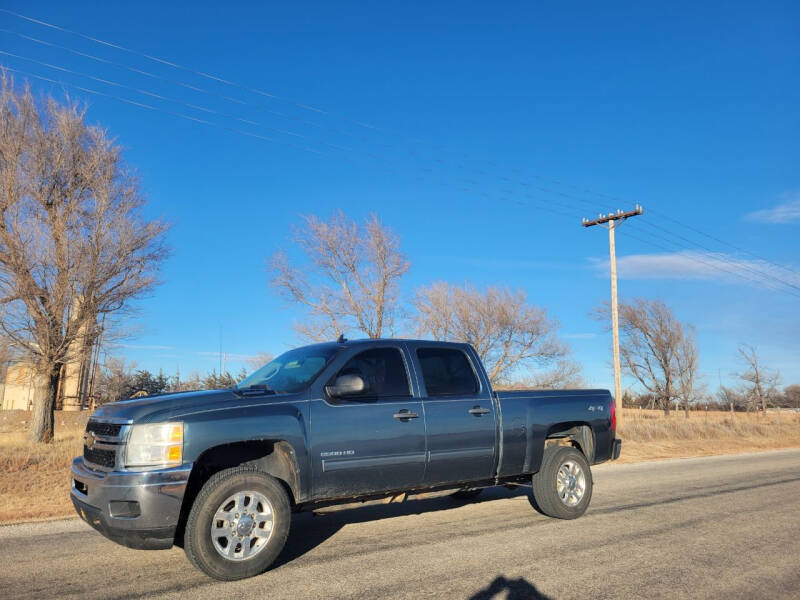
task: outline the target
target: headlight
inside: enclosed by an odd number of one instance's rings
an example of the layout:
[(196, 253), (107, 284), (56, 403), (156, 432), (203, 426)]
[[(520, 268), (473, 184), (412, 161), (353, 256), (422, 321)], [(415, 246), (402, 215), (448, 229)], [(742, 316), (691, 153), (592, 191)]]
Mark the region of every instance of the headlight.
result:
[(161, 466), (178, 465), (182, 463), (183, 440), (183, 423), (179, 422), (144, 424), (132, 426), (127, 445), (125, 459), (125, 467)]

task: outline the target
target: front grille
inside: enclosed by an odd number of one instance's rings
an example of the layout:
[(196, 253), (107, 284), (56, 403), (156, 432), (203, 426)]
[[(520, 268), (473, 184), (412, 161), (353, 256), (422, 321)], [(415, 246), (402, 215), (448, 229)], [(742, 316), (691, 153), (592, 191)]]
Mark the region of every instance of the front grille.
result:
[(116, 450), (111, 450), (94, 448), (90, 449), (84, 446), (83, 452), (83, 456), (86, 461), (105, 468), (112, 469), (115, 467)]
[(121, 431), (122, 425), (89, 420), (87, 424), (86, 429), (87, 432), (92, 432), (98, 435), (110, 437), (117, 437)]

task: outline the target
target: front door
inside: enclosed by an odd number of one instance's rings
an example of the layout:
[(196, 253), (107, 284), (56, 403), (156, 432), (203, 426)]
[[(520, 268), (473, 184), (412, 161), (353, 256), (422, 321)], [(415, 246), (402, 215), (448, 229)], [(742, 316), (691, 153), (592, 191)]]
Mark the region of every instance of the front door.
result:
[(416, 347), (416, 355), (425, 389), (423, 401), (425, 405), (428, 443), (428, 463), (425, 479), (426, 485), (435, 485), (476, 481), (491, 478), (494, 470), (496, 438), (496, 417), (490, 391), (481, 385), (468, 355), (458, 348), (436, 346), (426, 347)]
[(334, 398), (326, 396), (311, 403), (311, 420), (313, 484), (315, 498), (336, 498), (417, 487), (422, 483), (425, 467), (425, 419), (420, 399), (412, 395), (405, 357), (397, 345), (365, 350), (354, 355), (331, 379), (344, 375), (358, 375), (365, 383), (365, 389), (357, 394)]

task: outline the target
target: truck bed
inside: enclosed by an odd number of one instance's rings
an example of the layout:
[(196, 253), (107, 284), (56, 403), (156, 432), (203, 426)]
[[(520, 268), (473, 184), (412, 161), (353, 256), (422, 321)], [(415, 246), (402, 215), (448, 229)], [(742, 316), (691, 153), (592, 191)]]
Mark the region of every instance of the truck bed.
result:
[(591, 463), (603, 462), (611, 457), (611, 433), (609, 408), (611, 401), (610, 391), (602, 389), (576, 390), (503, 390), (495, 392), (499, 416), (498, 423), (500, 446), (497, 475), (501, 477), (521, 473), (536, 473), (541, 465), (545, 439), (555, 432), (552, 424), (558, 424), (558, 431), (576, 427), (590, 427), (591, 437), (587, 444), (592, 447), (583, 449)]

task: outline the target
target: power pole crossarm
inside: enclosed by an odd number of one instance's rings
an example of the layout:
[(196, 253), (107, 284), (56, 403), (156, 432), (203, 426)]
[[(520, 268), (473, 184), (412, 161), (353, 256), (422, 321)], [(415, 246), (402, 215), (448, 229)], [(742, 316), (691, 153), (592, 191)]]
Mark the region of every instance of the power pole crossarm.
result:
[(607, 215), (600, 215), (597, 219), (592, 220), (582, 219), (582, 226), (587, 227), (606, 223), (610, 223), (614, 221), (627, 219), (627, 218), (640, 215), (644, 212), (640, 205), (636, 205), (635, 210), (623, 212), (624, 211), (619, 210), (615, 213), (610, 213)]
[(611, 305), (612, 327), (612, 339), (615, 386), (615, 400), (619, 409), (617, 413), (617, 422), (619, 426), (620, 421), (622, 402), (619, 343), (618, 303), (615, 240), (616, 221), (623, 221), (628, 218), (643, 214), (643, 208), (637, 204), (634, 210), (624, 212), (620, 210), (615, 213), (611, 213), (607, 215), (601, 215), (596, 219), (592, 220), (582, 219), (582, 226), (587, 227), (606, 224), (609, 234), (610, 269), (611, 281)]

